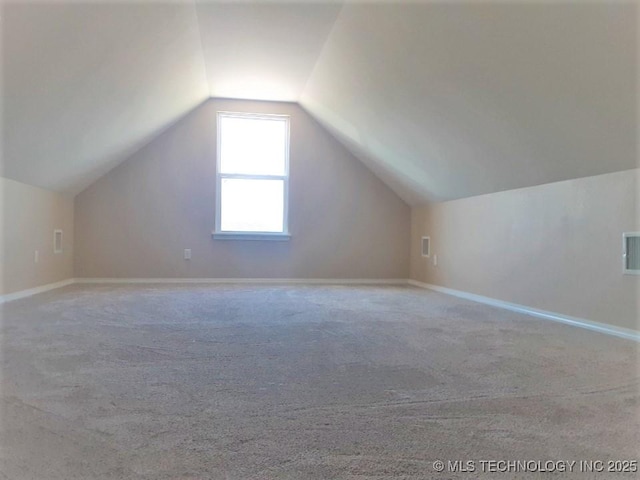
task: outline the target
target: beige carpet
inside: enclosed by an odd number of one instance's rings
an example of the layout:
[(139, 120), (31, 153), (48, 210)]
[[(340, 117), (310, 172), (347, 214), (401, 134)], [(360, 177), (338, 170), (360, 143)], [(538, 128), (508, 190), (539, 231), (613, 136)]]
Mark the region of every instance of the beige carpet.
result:
[[(581, 473), (576, 463), (573, 473), (524, 473), (522, 464), (510, 473), (490, 472), (489, 460), (528, 461), (528, 470), (551, 469), (547, 461), (591, 461), (636, 460), (640, 457), (640, 421), (638, 343), (500, 310), (424, 290), (396, 287), (143, 285), (139, 286), (75, 286), (5, 304), (2, 321), (0, 478), (21, 480), (126, 479), (294, 479), (561, 478), (637, 478), (638, 474)], [(450, 472), (454, 460), (469, 461), (474, 473)], [(445, 461), (445, 472), (434, 472), (434, 460)]]

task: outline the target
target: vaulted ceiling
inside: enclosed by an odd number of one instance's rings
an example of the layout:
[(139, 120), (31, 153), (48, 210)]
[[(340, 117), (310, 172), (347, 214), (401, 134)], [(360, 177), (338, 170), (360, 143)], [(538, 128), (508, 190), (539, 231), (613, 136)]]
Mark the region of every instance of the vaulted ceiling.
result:
[(638, 158), (638, 10), (636, 2), (516, 3), (497, 2), (347, 3), (225, 3), (200, 0), (165, 3), (16, 2), (2, 1), (2, 176), (70, 194), (79, 192), (209, 97), (221, 97), (298, 102), (411, 205), (444, 200), (634, 168)]

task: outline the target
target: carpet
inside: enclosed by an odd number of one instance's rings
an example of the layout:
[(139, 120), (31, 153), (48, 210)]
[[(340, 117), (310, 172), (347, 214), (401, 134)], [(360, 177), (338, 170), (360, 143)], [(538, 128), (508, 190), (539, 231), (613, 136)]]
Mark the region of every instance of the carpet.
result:
[(640, 457), (639, 345), (633, 342), (412, 287), (362, 286), (192, 285), (75, 285), (3, 305), (0, 369), (0, 478), (13, 480), (132, 479), (138, 480), (279, 479), (584, 478), (637, 478), (630, 465)]

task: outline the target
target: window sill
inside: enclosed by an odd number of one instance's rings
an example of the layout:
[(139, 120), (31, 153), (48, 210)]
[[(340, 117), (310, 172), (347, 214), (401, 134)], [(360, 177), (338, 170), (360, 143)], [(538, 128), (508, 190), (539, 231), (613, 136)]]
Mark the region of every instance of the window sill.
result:
[(291, 234), (279, 233), (253, 233), (231, 232), (213, 232), (212, 236), (214, 240), (232, 240), (255, 241), (289, 241), (291, 237)]

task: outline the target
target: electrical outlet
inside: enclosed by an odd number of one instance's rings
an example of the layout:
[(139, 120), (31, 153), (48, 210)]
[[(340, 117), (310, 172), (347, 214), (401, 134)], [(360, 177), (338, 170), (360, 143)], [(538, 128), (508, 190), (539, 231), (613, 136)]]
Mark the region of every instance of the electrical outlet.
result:
[(438, 262), (437, 256), (435, 253), (433, 256), (433, 265), (436, 266), (437, 266)]
[(35, 250), (34, 255), (34, 263), (38, 263), (39, 261), (39, 251), (37, 250)]
[(191, 249), (185, 249), (184, 252), (184, 259), (186, 260), (190, 260), (191, 258)]

